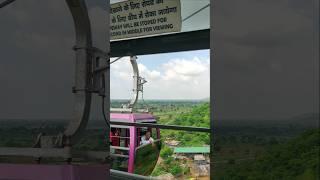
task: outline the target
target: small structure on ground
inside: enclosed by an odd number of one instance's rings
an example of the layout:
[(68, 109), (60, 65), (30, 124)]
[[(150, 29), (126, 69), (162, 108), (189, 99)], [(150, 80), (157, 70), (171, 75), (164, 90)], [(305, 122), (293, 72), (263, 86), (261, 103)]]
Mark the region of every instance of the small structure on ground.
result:
[(188, 159), (193, 162), (190, 162), (189, 166), (191, 169), (191, 170), (196, 177), (202, 177), (209, 176), (210, 170), (210, 164), (209, 166), (210, 160), (208, 163), (209, 158), (210, 148), (209, 146), (204, 146), (202, 147), (178, 147), (174, 148), (174, 157), (178, 158), (184, 157), (188, 158)]
[(194, 155), (199, 154), (205, 156), (209, 154), (210, 152), (210, 147), (208, 146), (205, 146), (201, 147), (178, 147), (174, 148), (174, 154), (178, 155), (182, 155), (187, 156), (190, 158), (193, 158)]
[(166, 173), (168, 174), (161, 175), (156, 177), (156, 179), (162, 180), (166, 179), (164, 180), (173, 180), (176, 178), (170, 173)]
[(180, 141), (172, 140), (169, 139), (164, 141), (166, 145), (170, 147), (170, 148), (174, 148), (180, 144)]
[(204, 155), (196, 154), (198, 155), (194, 155), (194, 163), (198, 164), (199, 165), (203, 165), (207, 164), (206, 159)]

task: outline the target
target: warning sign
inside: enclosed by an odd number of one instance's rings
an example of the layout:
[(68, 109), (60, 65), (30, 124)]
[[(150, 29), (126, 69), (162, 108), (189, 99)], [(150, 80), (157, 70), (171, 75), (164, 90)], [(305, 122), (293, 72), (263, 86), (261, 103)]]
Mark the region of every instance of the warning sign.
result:
[(110, 32), (111, 40), (121, 39), (142, 36), (181, 31), (181, 9), (180, 0), (131, 0), (117, 3), (111, 5), (110, 12)]

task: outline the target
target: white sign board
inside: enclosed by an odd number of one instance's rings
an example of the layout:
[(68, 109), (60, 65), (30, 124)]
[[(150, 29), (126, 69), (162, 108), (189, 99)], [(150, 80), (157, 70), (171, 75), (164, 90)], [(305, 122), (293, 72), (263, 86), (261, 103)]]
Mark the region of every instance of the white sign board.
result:
[(121, 39), (128, 38), (151, 35), (173, 32), (177, 32), (181, 31), (181, 7), (180, 0), (131, 0), (127, 1), (111, 4), (110, 13), (110, 32), (111, 40)]

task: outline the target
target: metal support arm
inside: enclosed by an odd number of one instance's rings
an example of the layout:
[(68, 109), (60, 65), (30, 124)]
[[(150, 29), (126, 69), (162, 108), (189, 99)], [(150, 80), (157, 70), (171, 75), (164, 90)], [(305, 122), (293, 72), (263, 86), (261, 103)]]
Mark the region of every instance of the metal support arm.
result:
[[(34, 148), (0, 148), (0, 156), (10, 157), (11, 156), (23, 156), (45, 158), (61, 157), (65, 158), (82, 157), (104, 159), (108, 157), (108, 152), (77, 152), (71, 147), (78, 142), (82, 136), (88, 122), (90, 110), (92, 93), (96, 93), (105, 98), (105, 77), (106, 73), (109, 69), (109, 54), (92, 46), (92, 37), (90, 21), (85, 0), (65, 0), (68, 6), (73, 18), (76, 36), (76, 45), (74, 48), (76, 57), (75, 72), (75, 86), (73, 87), (73, 91), (75, 98), (73, 117), (64, 131), (57, 135), (48, 135), (44, 132), (39, 134), (33, 147)], [(1, 8), (14, 1), (9, 0), (1, 3)]]
[(84, 0), (65, 0), (73, 17), (76, 35), (76, 45), (74, 48), (76, 56), (75, 73), (75, 86), (73, 87), (73, 91), (75, 98), (73, 117), (70, 121), (64, 132), (56, 136), (51, 137), (45, 136), (41, 136), (36, 143), (36, 147), (41, 147), (45, 146), (54, 147), (71, 147), (79, 141), (87, 125), (89, 117), (92, 93), (96, 93), (104, 97), (105, 95), (105, 73), (109, 68), (109, 54), (92, 46), (92, 38), (90, 21), (86, 4)]
[(143, 83), (144, 85), (147, 81), (144, 78), (140, 77), (139, 72), (139, 70), (138, 65), (136, 59), (138, 58), (135, 56), (130, 56), (130, 62), (132, 66), (133, 70), (133, 87), (132, 91), (133, 91), (132, 97), (130, 101), (127, 105), (124, 105), (122, 109), (130, 109), (132, 112), (132, 110), (137, 102), (138, 101), (139, 93), (139, 92), (143, 92)]

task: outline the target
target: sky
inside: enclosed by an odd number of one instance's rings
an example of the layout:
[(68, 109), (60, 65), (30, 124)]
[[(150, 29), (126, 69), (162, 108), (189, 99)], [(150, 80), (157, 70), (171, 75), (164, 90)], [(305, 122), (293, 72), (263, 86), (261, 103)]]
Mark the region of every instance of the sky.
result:
[[(314, 19), (319, 6), (311, 3), (314, 1), (288, 0), (227, 0), (223, 1), (215, 1), (213, 14), (211, 18), (213, 27), (212, 46), (214, 52), (210, 59), (211, 89), (215, 107), (215, 116), (225, 118), (254, 118), (258, 119), (273, 118), (286, 118), (305, 113), (315, 112), (319, 107), (319, 62), (316, 57), (317, 45), (319, 20)], [(0, 11), (0, 119), (9, 118), (72, 118), (73, 100), (72, 89), (74, 78), (74, 53), (72, 49), (74, 42), (74, 34), (72, 18), (64, 1), (50, 1), (31, 0), (27, 1), (17, 1)], [(148, 82), (145, 86), (145, 98), (206, 98), (208, 94), (203, 78), (207, 76), (208, 52), (187, 52), (182, 54), (173, 54), (139, 57), (140, 68)], [(88, 0), (90, 16), (93, 21), (94, 41), (95, 45), (102, 48), (109, 42), (104, 41), (107, 35), (105, 27), (104, 0)], [(191, 21), (184, 22), (183, 31), (207, 27), (210, 16), (208, 10)], [(182, 13), (186, 16), (198, 7), (206, 5), (207, 1), (184, 0)], [(130, 87), (129, 83), (125, 83), (126, 87), (117, 88), (112, 97), (120, 98), (131, 95), (126, 89)], [(124, 76), (117, 83), (128, 81), (124, 77), (128, 78), (129, 66), (120, 64), (127, 62), (123, 60), (112, 67), (118, 66), (120, 72), (124, 72)], [(99, 99), (94, 99), (92, 110), (95, 115), (100, 117)], [(196, 71), (181, 70), (181, 67), (195, 66)], [(192, 94), (184, 89), (194, 88)]]
[[(147, 82), (144, 86), (144, 99), (202, 99), (210, 97), (210, 54), (209, 50), (200, 50), (196, 51), (175, 53), (138, 56), (138, 61), (137, 59), (140, 75), (140, 76), (146, 78)], [(124, 58), (111, 65), (111, 87), (110, 91), (112, 99), (127, 99), (131, 98), (131, 91), (133, 83), (133, 78), (132, 80), (133, 73), (131, 65), (128, 57), (124, 57)]]

